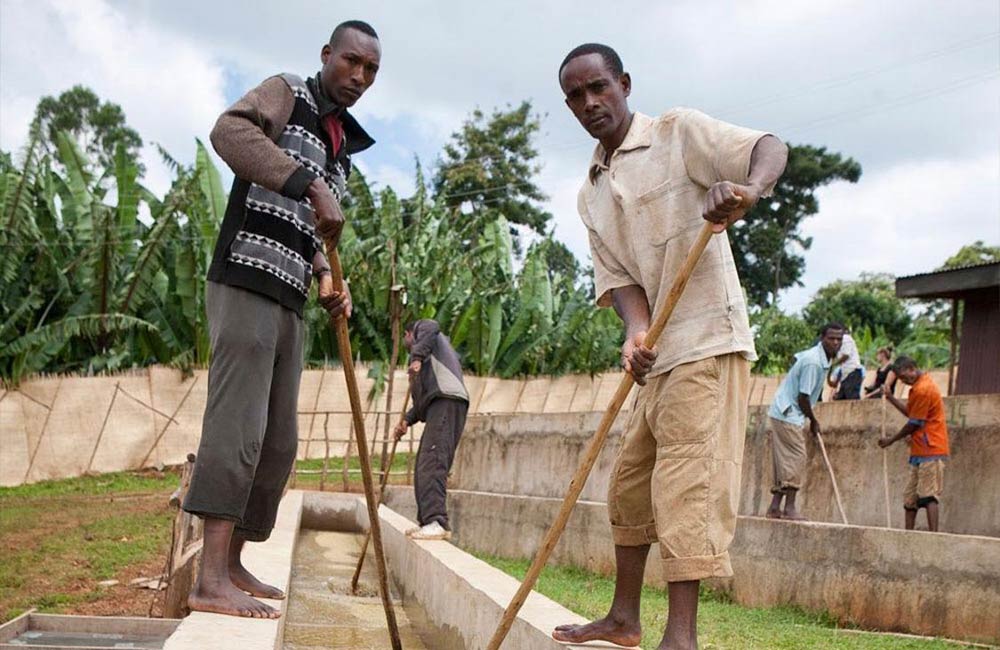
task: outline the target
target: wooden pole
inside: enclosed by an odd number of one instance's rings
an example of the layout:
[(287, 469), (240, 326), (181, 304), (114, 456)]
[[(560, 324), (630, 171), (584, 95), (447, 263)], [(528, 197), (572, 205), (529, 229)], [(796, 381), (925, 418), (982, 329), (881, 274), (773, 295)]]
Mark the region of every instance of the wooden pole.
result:
[[(395, 456), (398, 443), (398, 439), (394, 437), (388, 457), (388, 464), (383, 463), (382, 468), (382, 473), (380, 481), (380, 489), (378, 499), (380, 505), (384, 499), (391, 468)], [(355, 594), (367, 551), (371, 536), (370, 532), (365, 536), (360, 555), (354, 574), (351, 581), (351, 593)], [(410, 390), (408, 389), (403, 404), (399, 421), (403, 422), (410, 398)], [(388, 423), (389, 419), (387, 416), (386, 420)]]
[[(487, 646), (487, 650), (499, 650), (517, 615), (527, 598), (560, 537), (617, 415), (626, 400), (634, 384), (632, 375), (625, 373), (594, 435), (588, 445), (584, 458), (573, 477), (557, 517), (545, 535), (540, 548), (521, 585), (508, 606), (493, 636)], [(681, 296), (693, 270), (713, 235), (713, 224), (706, 222), (703, 226), (680, 268), (661, 309), (655, 316), (647, 333), (646, 340), (654, 342), (658, 340)]]
[[(353, 362), (347, 319), (342, 316), (333, 320), (336, 333), (339, 353), (343, 366), (351, 407), (369, 519), (371, 536), (374, 543), (375, 556), (378, 573), (380, 594), (386, 618), (391, 643), (393, 650), (402, 650), (396, 618), (388, 587), (387, 572), (382, 541), (381, 531), (367, 440), (364, 429), (363, 409)], [(327, 251), (335, 291), (344, 292), (343, 272), (338, 253), (332, 242), (327, 242)]]
[[(887, 448), (882, 448), (883, 479), (886, 516), (886, 527), (891, 529), (891, 508), (889, 488), (888, 469), (888, 463), (887, 456), (888, 452)], [(881, 397), (881, 428), (880, 439), (886, 437), (886, 405), (887, 399), (884, 392)]]
[(950, 352), (949, 357), (948, 390), (947, 395), (954, 395), (954, 371), (956, 359), (957, 335), (958, 307), (958, 299), (953, 297), (951, 308)]
[[(394, 284), (390, 289), (390, 320), (392, 343), (386, 392), (386, 399), (385, 410), (387, 414), (392, 413), (392, 407), (395, 371), (397, 366), (400, 348), (400, 341), (399, 328), (401, 313), (400, 296), (403, 286)], [(389, 437), (391, 424), (391, 418), (385, 417), (380, 460), (383, 468), (387, 459)], [(396, 273), (393, 268), (393, 280)]]
[(831, 479), (837, 506), (843, 523), (848, 525), (848, 521), (843, 506), (839, 490), (831, 464), (821, 434), (817, 432), (816, 438), (820, 447), (825, 464)]

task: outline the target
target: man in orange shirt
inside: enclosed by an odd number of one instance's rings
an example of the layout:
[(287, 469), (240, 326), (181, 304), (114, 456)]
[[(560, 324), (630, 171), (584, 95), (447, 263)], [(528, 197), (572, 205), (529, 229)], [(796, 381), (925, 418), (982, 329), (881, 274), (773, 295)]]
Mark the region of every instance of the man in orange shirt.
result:
[(944, 466), (949, 456), (949, 441), (943, 401), (940, 392), (930, 376), (919, 370), (913, 359), (901, 355), (896, 361), (893, 368), (898, 378), (912, 388), (905, 404), (883, 387), (884, 396), (909, 420), (895, 436), (879, 439), (879, 446), (885, 448), (897, 441), (909, 437), (910, 441), (910, 476), (904, 495), (905, 524), (906, 530), (914, 530), (918, 508), (926, 508), (929, 531), (934, 532), (938, 531), (939, 511), (939, 499), (943, 490)]

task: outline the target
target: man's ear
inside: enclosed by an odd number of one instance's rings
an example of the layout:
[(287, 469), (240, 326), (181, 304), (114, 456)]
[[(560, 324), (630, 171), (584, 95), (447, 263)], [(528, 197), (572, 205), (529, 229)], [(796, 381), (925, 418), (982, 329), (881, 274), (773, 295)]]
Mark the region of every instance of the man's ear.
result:
[(329, 44), (325, 44), (321, 51), (321, 61), (325, 66), (332, 55), (332, 49)]
[(621, 75), (619, 82), (620, 81), (624, 94), (627, 98), (630, 94), (631, 86), (631, 78), (629, 73), (626, 72)]

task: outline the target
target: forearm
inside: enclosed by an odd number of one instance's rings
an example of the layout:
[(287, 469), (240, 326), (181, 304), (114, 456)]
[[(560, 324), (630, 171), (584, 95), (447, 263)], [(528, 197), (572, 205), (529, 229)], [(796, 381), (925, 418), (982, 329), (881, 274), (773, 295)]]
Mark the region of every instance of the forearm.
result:
[(648, 330), (650, 323), (650, 311), (645, 292), (640, 286), (636, 285), (616, 288), (612, 291), (612, 300), (615, 311), (624, 322), (626, 338), (630, 338), (636, 334)]
[(312, 264), (313, 275), (318, 276), (322, 274), (331, 272), (328, 259), (322, 250), (317, 250), (313, 257)]
[(237, 177), (298, 200), (302, 198), (306, 188), (315, 175), (307, 171), (275, 143), (287, 123), (294, 107), (294, 98), (286, 83), (281, 78), (271, 78), (245, 95), (219, 117), (210, 135), (213, 147)]
[(908, 417), (907, 407), (905, 403), (893, 395), (887, 395), (887, 398), (894, 407), (903, 415)]
[(753, 187), (761, 194), (768, 188), (772, 187), (780, 177), (786, 167), (788, 154), (788, 147), (776, 137), (772, 135), (766, 135), (758, 140), (754, 147), (751, 156), (748, 184)]
[(911, 423), (906, 423), (898, 433), (889, 440), (889, 444), (892, 444), (900, 440), (910, 437), (914, 433), (919, 430), (918, 426)]
[(812, 405), (808, 395), (800, 393), (797, 400), (800, 409), (810, 422), (816, 422), (816, 418), (812, 408)]

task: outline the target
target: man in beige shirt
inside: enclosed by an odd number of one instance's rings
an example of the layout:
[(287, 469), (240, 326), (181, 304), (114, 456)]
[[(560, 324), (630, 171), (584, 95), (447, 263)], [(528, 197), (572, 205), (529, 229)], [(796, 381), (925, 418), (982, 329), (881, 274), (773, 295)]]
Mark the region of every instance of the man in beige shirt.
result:
[(769, 196), (786, 163), (787, 148), (774, 136), (720, 122), (690, 109), (673, 109), (654, 119), (628, 109), (631, 81), (614, 49), (598, 44), (585, 44), (568, 53), (558, 74), (567, 105), (584, 128), (598, 142), (578, 199), (578, 208), (590, 238), (598, 305), (613, 306), (625, 324), (622, 364), (641, 386), (610, 480), (608, 506), (616, 552), (616, 592), (607, 617), (585, 625), (562, 625), (552, 633), (557, 640), (578, 643), (599, 639), (630, 646), (640, 643), (639, 600), (649, 545), (658, 541), (668, 583), (669, 615), (660, 650), (697, 647), (696, 622), (699, 580), (732, 575), (728, 551), (736, 523), (751, 362), (756, 358), (745, 300), (726, 235), (713, 237), (700, 260), (662, 336), (656, 341), (644, 340), (653, 313), (662, 303), (705, 219), (714, 223), (717, 234), (744, 216), (759, 198)]

